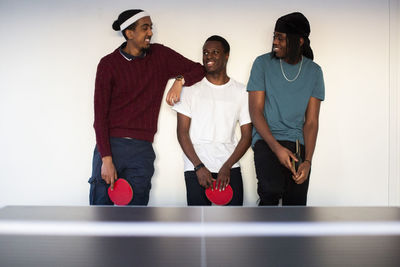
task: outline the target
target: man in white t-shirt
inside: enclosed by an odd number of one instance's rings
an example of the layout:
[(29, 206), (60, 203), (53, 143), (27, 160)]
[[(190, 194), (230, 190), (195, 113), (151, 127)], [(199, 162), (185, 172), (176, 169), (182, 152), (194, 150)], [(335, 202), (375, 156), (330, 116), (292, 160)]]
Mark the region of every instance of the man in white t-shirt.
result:
[[(227, 205), (243, 205), (243, 185), (240, 167), (238, 162), (250, 146), (252, 129), (248, 106), (248, 94), (245, 86), (228, 77), (226, 67), (229, 56), (230, 46), (224, 38), (215, 35), (208, 38), (203, 47), (203, 64), (206, 70), (206, 77), (199, 82), (189, 87), (185, 87), (182, 92), (180, 101), (172, 108), (178, 112), (177, 119), (178, 119), (177, 128), (178, 140), (184, 153), (184, 166), (188, 205), (211, 205), (205, 194), (205, 189), (211, 186), (216, 179), (216, 190), (224, 190), (228, 184), (232, 187), (234, 193), (231, 202)], [(238, 122), (240, 126), (241, 137), (238, 142), (235, 137), (235, 130)]]

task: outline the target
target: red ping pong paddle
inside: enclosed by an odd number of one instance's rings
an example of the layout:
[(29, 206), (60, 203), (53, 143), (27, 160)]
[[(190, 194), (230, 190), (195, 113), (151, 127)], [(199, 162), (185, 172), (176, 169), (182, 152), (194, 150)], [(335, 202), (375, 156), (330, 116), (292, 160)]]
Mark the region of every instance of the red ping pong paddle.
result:
[(231, 200), (233, 196), (233, 191), (230, 185), (226, 185), (228, 186), (223, 190), (220, 191), (216, 189), (216, 181), (213, 181), (213, 190), (211, 190), (212, 188), (210, 187), (205, 190), (206, 195), (209, 200), (213, 203), (217, 205), (224, 205), (228, 204)]
[(116, 205), (127, 205), (132, 199), (133, 195), (133, 191), (131, 186), (128, 181), (122, 178), (118, 178), (114, 183), (114, 188), (112, 191), (110, 186), (108, 189), (108, 194), (112, 202)]

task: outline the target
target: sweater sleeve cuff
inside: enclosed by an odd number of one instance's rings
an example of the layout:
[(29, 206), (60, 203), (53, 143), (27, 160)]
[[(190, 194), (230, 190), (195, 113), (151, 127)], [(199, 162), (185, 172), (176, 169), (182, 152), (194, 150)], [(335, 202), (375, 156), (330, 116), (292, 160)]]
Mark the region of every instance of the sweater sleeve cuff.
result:
[(106, 156), (112, 156), (110, 145), (110, 143), (109, 142), (103, 143), (98, 142), (97, 144), (97, 148), (100, 154), (101, 158), (105, 157)]

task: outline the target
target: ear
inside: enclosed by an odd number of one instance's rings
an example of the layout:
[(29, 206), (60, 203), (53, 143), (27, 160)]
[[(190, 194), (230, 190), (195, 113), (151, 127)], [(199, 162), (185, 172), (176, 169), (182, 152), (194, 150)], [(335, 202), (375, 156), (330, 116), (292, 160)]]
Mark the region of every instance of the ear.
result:
[(300, 37), (300, 47), (302, 47), (304, 43), (304, 38), (302, 37)]
[(128, 40), (132, 39), (134, 34), (134, 32), (132, 30), (128, 29), (125, 30), (125, 35), (127, 36)]

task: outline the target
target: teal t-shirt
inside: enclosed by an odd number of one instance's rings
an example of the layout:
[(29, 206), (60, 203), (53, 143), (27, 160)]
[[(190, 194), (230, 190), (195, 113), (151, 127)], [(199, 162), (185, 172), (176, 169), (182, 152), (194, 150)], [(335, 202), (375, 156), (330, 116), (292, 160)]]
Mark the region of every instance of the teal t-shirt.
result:
[[(282, 68), (281, 70), (280, 60), (271, 57), (271, 53), (267, 53), (256, 58), (253, 64), (248, 84), (247, 85), (247, 91), (266, 91), (264, 114), (268, 125), (275, 139), (280, 140), (295, 141), (298, 139), (304, 145), (303, 129), (305, 114), (309, 100), (311, 96), (324, 101), (325, 91), (322, 71), (319, 65), (304, 56), (300, 73), (296, 80), (292, 82), (288, 82), (283, 75), (282, 70), (290, 81), (295, 78), (300, 68), (300, 62), (295, 65), (290, 65), (282, 60)], [(262, 138), (253, 127), (253, 132), (252, 145)]]

